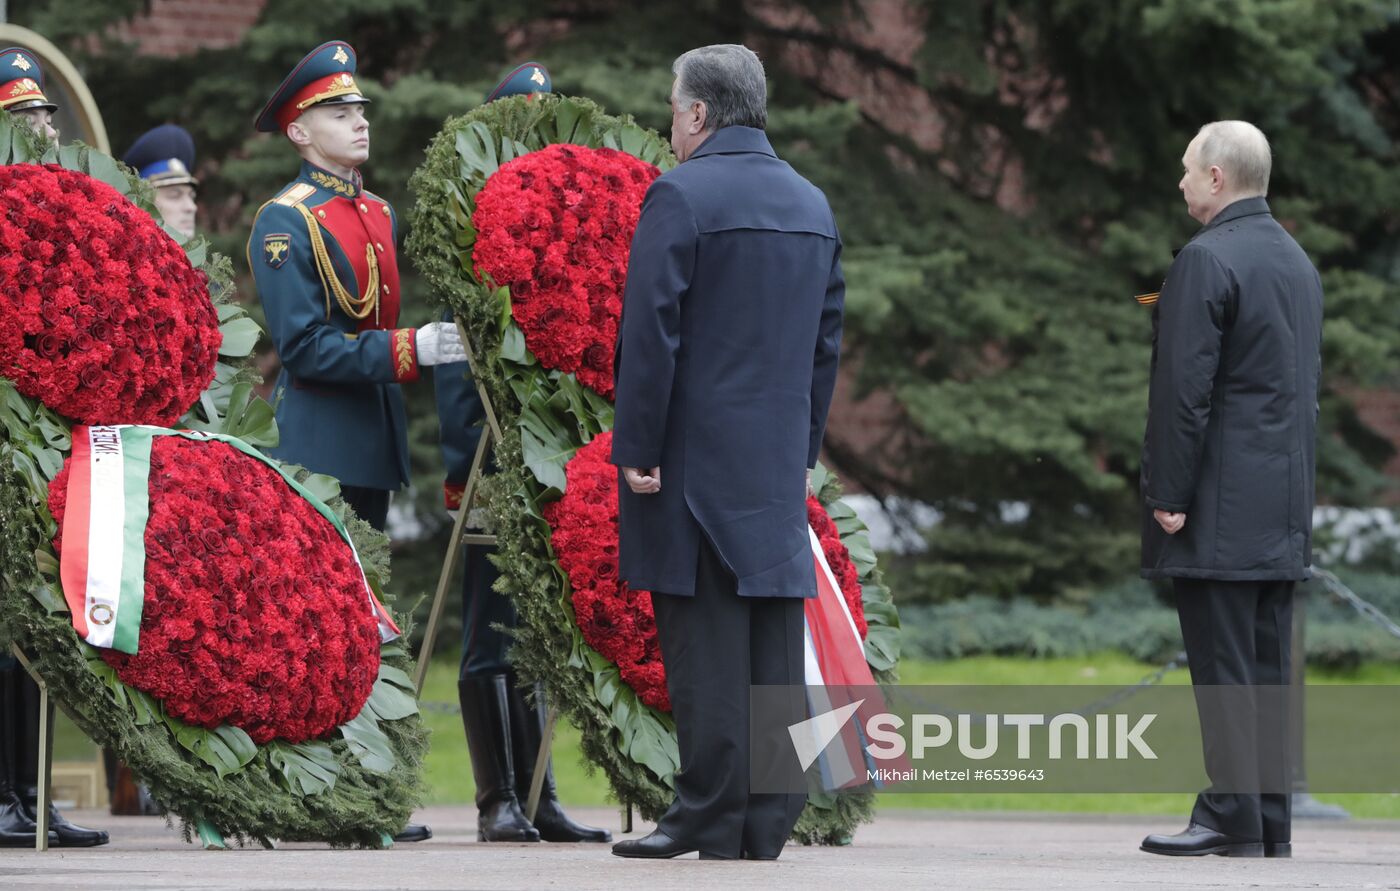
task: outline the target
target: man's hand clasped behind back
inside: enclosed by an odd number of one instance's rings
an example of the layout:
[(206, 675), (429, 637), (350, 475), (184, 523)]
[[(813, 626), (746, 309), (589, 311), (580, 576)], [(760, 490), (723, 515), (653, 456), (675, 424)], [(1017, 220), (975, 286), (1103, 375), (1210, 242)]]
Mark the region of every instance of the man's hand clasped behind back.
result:
[(1186, 519), (1186, 514), (1169, 512), (1158, 509), (1154, 511), (1153, 517), (1156, 521), (1167, 534), (1174, 535), (1184, 527)]
[(631, 468), (623, 468), (624, 478), (631, 491), (636, 494), (657, 494), (661, 488), (661, 468), (657, 466), (649, 469)]
[[(624, 478), (631, 491), (637, 494), (654, 494), (660, 491), (661, 485), (661, 470), (659, 466), (645, 470), (638, 468), (623, 468)], [(815, 494), (812, 487), (811, 470), (806, 470), (806, 497), (811, 497)]]

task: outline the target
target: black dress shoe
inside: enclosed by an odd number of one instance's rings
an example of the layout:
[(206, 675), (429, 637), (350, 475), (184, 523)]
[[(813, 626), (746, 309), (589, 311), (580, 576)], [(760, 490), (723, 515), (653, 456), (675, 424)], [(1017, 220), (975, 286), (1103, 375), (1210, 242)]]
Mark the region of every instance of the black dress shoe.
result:
[[(19, 799), (12, 794), (0, 791), (0, 848), (34, 848), (36, 843), (36, 825), (25, 811)], [(48, 841), (50, 846), (58, 847), (59, 839), (55, 831), (51, 828), (48, 833)]]
[(423, 824), (409, 823), (397, 834), (393, 838), (394, 842), (413, 843), (425, 841), (432, 838), (432, 832), (430, 828)]
[[(642, 838), (622, 841), (613, 845), (612, 853), (617, 856), (631, 858), (660, 859), (668, 859), (695, 852), (696, 848), (688, 846), (672, 838), (659, 829)], [(709, 855), (704, 859), (710, 859)]]
[(1141, 844), (1140, 849), (1145, 852), (1173, 856), (1193, 856), (1216, 855), (1238, 857), (1264, 857), (1266, 848), (1263, 843), (1227, 835), (1193, 822), (1182, 832), (1174, 835), (1154, 834), (1147, 836)]
[(608, 830), (589, 826), (579, 823), (568, 816), (563, 810), (556, 798), (551, 797), (542, 797), (538, 805), (533, 824), (542, 841), (560, 843), (607, 843), (612, 841), (612, 833)]
[(1291, 858), (1291, 842), (1264, 842), (1264, 856), (1268, 858)]
[[(58, 810), (51, 800), (48, 804), (48, 817), (51, 843), (59, 847), (89, 847), (109, 844), (109, 834), (104, 830), (82, 827), (68, 821)], [(24, 814), (32, 821), (36, 821), (37, 788), (29, 788), (22, 799)]]

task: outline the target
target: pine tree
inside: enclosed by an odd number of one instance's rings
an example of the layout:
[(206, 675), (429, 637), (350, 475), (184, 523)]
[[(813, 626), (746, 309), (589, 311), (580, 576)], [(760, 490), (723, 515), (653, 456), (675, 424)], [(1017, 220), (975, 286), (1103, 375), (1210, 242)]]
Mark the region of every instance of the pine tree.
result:
[[(80, 57), (118, 145), (160, 120), (179, 120), (195, 133), (208, 166), (203, 198), (223, 248), (240, 259), (252, 213), (296, 168), (277, 138), (252, 136), (250, 119), (291, 64), (310, 47), (335, 36), (355, 44), (373, 105), (373, 160), (366, 172), (373, 189), (406, 208), (405, 184), (444, 117), (474, 107), (508, 63), (534, 57), (550, 68), (557, 91), (587, 96), (665, 132), (671, 60), (688, 47), (744, 41), (766, 58), (770, 80), (770, 134), (778, 152), (828, 193), (847, 244), (848, 307), (846, 357), (863, 393), (891, 401), (898, 431), (872, 449), (833, 439), (828, 452), (843, 472), (877, 494), (926, 501), (943, 514), (899, 593), (941, 599), (969, 594), (1069, 596), (1134, 569), (1139, 518), (1136, 477), (1145, 405), (1150, 320), (1131, 295), (1157, 289), (1175, 248), (1195, 231), (1175, 190), (1182, 151), (1199, 125), (1219, 117), (1251, 119), (1271, 137), (1275, 158), (1271, 205), (1322, 269), (1327, 296), (1319, 497), (1342, 504), (1372, 504), (1386, 484), (1378, 470), (1393, 448), (1359, 420), (1352, 400), (1357, 387), (1396, 385), (1400, 338), (1394, 308), (1400, 293), (1400, 164), (1400, 79), (1385, 64), (1400, 48), (1400, 14), (1392, 0), (915, 0), (907, 2), (672, 3), (365, 0), (328, 6), (273, 0), (239, 47), (174, 59), (144, 58), (86, 37), (142, 4), (57, 0), (41, 7), (12, 3), (12, 15), (70, 47)], [(421, 386), (411, 402), (414, 461), (425, 506), (436, 497), (438, 470), (431, 402)], [(409, 323), (431, 318), (433, 297), (410, 275), (404, 289)]]

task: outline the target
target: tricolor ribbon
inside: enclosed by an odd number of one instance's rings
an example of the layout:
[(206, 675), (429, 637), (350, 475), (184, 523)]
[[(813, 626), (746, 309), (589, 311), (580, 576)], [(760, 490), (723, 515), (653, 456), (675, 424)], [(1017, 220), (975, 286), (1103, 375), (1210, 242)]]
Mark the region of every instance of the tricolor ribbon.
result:
[(334, 512), (275, 463), (235, 437), (141, 425), (79, 426), (72, 428), (73, 444), (62, 533), (63, 547), (60, 564), (61, 583), (76, 632), (86, 643), (131, 654), (137, 653), (145, 587), (145, 532), (149, 516), (149, 480), (151, 447), (155, 436), (173, 435), (197, 441), (220, 441), (274, 469), (298, 495), (329, 521), (352, 551), (370, 607), (377, 619), (381, 643), (397, 638), (401, 632), (368, 584), (358, 553), (343, 523)]
[(809, 714), (820, 715), (859, 701), (854, 717), (844, 725), (839, 735), (822, 751), (817, 761), (823, 788), (829, 791), (868, 783), (873, 760), (866, 750), (867, 740), (863, 729), (867, 719), (888, 710), (865, 657), (863, 642), (839, 585), (829, 565), (816, 532), (809, 527), (809, 536), (814, 557), (818, 596), (804, 601), (805, 634), (805, 681), (808, 693)]

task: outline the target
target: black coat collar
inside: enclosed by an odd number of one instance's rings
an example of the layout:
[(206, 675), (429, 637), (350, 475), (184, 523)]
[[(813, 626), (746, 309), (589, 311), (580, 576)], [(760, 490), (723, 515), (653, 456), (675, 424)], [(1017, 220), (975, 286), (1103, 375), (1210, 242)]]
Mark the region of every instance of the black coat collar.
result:
[(721, 128), (706, 139), (691, 155), (690, 159), (713, 154), (760, 153), (776, 158), (776, 154), (770, 144), (764, 131), (756, 128), (737, 126)]
[(1272, 213), (1266, 200), (1263, 196), (1239, 199), (1222, 209), (1209, 223), (1202, 227), (1200, 232), (1204, 232), (1242, 217)]

